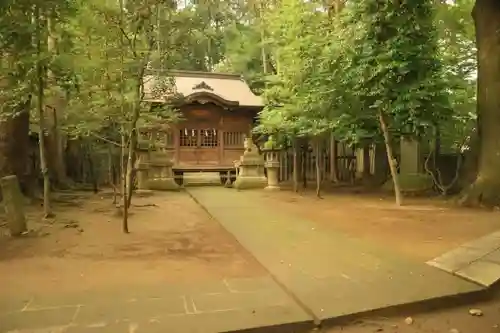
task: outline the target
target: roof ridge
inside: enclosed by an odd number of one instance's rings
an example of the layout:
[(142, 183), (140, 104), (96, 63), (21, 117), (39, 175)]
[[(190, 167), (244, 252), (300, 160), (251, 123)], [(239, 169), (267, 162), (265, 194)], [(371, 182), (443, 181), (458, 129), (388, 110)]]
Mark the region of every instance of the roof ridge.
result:
[(164, 73), (168, 75), (169, 74), (175, 76), (193, 77), (206, 78), (235, 79), (242, 80), (242, 75), (234, 73), (209, 72), (199, 71), (177, 70), (170, 70), (166, 71), (158, 70), (151, 70), (151, 72), (158, 74)]

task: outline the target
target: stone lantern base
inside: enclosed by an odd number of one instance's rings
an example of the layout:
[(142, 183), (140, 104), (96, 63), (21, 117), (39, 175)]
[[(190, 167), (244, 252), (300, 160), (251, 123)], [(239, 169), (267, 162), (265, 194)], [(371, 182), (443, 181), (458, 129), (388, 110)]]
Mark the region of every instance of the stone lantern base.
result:
[(175, 182), (174, 175), (172, 169), (173, 164), (167, 153), (161, 152), (155, 152), (150, 154), (150, 160), (140, 165), (141, 172), (147, 172), (147, 176), (143, 175), (143, 180), (144, 186), (142, 186), (141, 190), (152, 190), (167, 191), (178, 190), (180, 189), (179, 185)]
[(267, 180), (264, 171), (264, 160), (251, 140), (247, 138), (245, 141), (245, 151), (240, 160), (235, 162), (235, 166), (237, 167), (238, 171), (237, 177), (233, 185), (234, 188), (242, 190), (243, 189), (250, 189), (265, 188), (267, 184)]
[(240, 189), (240, 190), (245, 189), (259, 189), (265, 188), (267, 184), (267, 180), (265, 176), (246, 176), (244, 177), (237, 177), (237, 178), (233, 184), (233, 188)]

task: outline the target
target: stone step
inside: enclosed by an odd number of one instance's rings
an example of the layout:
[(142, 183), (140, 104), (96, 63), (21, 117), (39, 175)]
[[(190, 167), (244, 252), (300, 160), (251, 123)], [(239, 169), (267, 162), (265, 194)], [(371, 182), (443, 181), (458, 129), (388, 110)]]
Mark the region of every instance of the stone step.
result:
[(183, 175), (183, 185), (187, 187), (188, 186), (221, 186), (222, 184), (221, 178), (219, 172), (185, 172)]

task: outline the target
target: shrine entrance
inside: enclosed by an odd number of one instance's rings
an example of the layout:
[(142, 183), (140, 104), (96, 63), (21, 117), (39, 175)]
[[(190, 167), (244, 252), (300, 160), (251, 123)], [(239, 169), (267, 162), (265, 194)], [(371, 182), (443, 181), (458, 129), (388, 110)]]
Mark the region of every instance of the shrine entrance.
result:
[(200, 126), (190, 126), (179, 130), (179, 164), (202, 166), (217, 166), (220, 162), (220, 152), (219, 131), (216, 127)]
[[(256, 117), (263, 106), (262, 98), (254, 94), (240, 75), (181, 71), (168, 72), (175, 78), (175, 91), (177, 96), (171, 106), (176, 112), (179, 117), (175, 122), (168, 124), (168, 140), (165, 148), (172, 157), (172, 168), (175, 173), (184, 175), (185, 172), (214, 172), (226, 174), (235, 170), (235, 161), (239, 160), (244, 151), (244, 138), (250, 134)], [(154, 92), (154, 86), (160, 76), (151, 74), (148, 78), (148, 91)], [(150, 101), (159, 105), (164, 105), (167, 98), (155, 96)]]

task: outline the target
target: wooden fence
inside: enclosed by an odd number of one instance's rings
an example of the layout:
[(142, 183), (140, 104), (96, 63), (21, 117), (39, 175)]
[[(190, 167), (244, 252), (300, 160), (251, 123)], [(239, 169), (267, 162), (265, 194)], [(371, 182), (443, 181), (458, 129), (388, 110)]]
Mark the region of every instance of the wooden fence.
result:
[[(332, 171), (332, 164), (335, 163), (337, 176), (338, 181), (350, 181), (356, 170), (356, 158), (355, 149), (344, 143), (336, 142), (332, 140), (324, 143), (321, 150), (317, 153), (310, 144), (297, 150), (297, 156), (298, 166), (300, 170), (299, 179), (305, 179), (309, 181), (316, 181), (316, 159), (320, 159), (320, 172), (322, 180), (333, 179), (334, 167)], [(280, 152), (280, 167), (279, 178), (281, 182), (291, 181), (293, 174), (293, 149), (288, 149)], [(331, 147), (334, 143), (337, 147)]]

